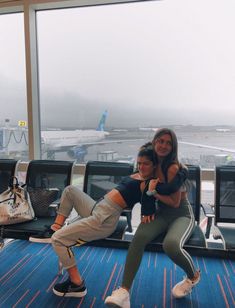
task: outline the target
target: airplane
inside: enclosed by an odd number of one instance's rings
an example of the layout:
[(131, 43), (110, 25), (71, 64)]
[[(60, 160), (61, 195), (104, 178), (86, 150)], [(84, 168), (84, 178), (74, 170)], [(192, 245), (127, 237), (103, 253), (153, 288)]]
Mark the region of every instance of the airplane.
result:
[[(114, 143), (116, 144), (126, 142), (135, 141), (138, 139), (108, 140), (106, 138), (110, 133), (105, 130), (105, 123), (108, 113), (106, 109), (102, 115), (97, 128), (93, 129), (66, 130), (54, 129), (42, 130), (41, 133), (42, 155), (46, 155), (46, 159), (55, 159), (55, 154), (58, 152), (67, 152), (68, 156), (80, 163), (84, 162), (85, 155), (87, 154), (87, 147), (94, 145), (98, 145)], [(8, 125), (0, 129), (0, 154), (15, 157), (26, 155), (28, 150), (28, 136), (27, 127), (11, 127)], [(142, 138), (137, 140), (143, 140)]]
[(82, 161), (87, 153), (87, 147), (96, 144), (100, 144), (100, 141), (104, 140), (109, 133), (104, 130), (105, 123), (107, 116), (107, 110), (105, 110), (102, 115), (97, 128), (96, 129), (72, 130), (47, 130), (41, 131), (41, 135), (42, 149), (43, 153), (47, 153), (47, 158), (53, 158), (55, 152), (66, 152), (71, 158), (75, 158), (80, 161)]
[[(120, 143), (133, 141), (134, 139), (112, 140), (106, 140), (106, 136), (111, 134), (105, 130), (105, 123), (108, 113), (106, 109), (102, 115), (96, 130), (92, 129), (80, 130), (61, 130), (57, 131), (53, 130), (41, 131), (41, 136), (42, 148), (43, 154), (47, 153), (47, 158), (54, 159), (56, 152), (67, 152), (67, 154), (70, 158), (74, 159), (78, 162), (84, 162), (85, 155), (88, 153), (87, 149), (89, 146), (106, 144), (115, 143), (115, 144)], [(137, 140), (143, 140), (142, 138)]]
[[(87, 146), (97, 144), (103, 140), (109, 133), (104, 130), (104, 127), (107, 116), (107, 110), (105, 110), (102, 115), (98, 125), (97, 129), (71, 130), (41, 130), (42, 155), (46, 154), (48, 159), (54, 159), (56, 152), (67, 152), (71, 158), (75, 158), (79, 161), (82, 161), (84, 157), (87, 153)], [(20, 153), (22, 157), (28, 150), (28, 131), (26, 125), (22, 127), (10, 127), (8, 124), (4, 127), (0, 128), (0, 153), (4, 154), (5, 153), (16, 157)]]

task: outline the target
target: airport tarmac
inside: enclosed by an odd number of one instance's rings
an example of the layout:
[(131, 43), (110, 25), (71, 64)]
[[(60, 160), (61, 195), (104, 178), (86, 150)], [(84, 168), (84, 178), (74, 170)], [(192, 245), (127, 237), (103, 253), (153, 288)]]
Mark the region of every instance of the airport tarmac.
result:
[[(198, 164), (203, 168), (213, 168), (217, 164), (224, 164), (228, 159), (235, 160), (235, 154), (229, 152), (224, 150), (224, 151), (213, 149), (199, 147), (180, 143), (182, 141), (197, 144), (202, 144), (206, 146), (211, 146), (218, 147), (235, 151), (235, 131), (218, 132), (214, 128), (210, 130), (183, 130), (182, 128), (176, 131), (179, 143), (179, 158), (183, 163)], [(144, 131), (130, 130), (132, 131), (110, 132), (110, 134), (107, 138), (107, 141), (117, 141), (116, 143), (110, 143), (99, 145), (92, 145), (87, 148), (88, 153), (85, 157), (85, 162), (89, 160), (100, 160), (100, 157), (105, 158), (101, 153), (109, 152), (109, 153), (113, 152), (116, 160), (124, 160), (131, 161), (135, 160), (139, 147), (152, 139), (154, 135), (154, 131)], [(72, 159), (65, 153), (56, 153), (56, 159)], [(117, 142), (119, 140), (130, 140), (125, 142)]]

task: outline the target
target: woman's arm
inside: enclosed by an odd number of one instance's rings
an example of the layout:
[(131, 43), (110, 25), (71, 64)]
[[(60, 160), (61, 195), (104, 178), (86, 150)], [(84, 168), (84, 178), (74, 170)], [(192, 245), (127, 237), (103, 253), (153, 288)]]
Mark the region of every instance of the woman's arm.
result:
[[(177, 191), (168, 195), (164, 195), (157, 193), (159, 192), (154, 193), (154, 197), (167, 205), (174, 208), (178, 208), (180, 204), (181, 197), (181, 193), (179, 189)], [(179, 166), (176, 164), (174, 164), (170, 166), (168, 170), (168, 181), (170, 182), (174, 179), (176, 175), (179, 170)], [(150, 184), (149, 190), (151, 191), (152, 187)]]
[(171, 180), (167, 183), (162, 183), (158, 182), (155, 189), (157, 192), (158, 193), (162, 195), (169, 195), (179, 190), (184, 183), (188, 176), (188, 169), (185, 167), (180, 167), (175, 175), (172, 180)]
[(188, 169), (185, 167), (180, 167), (178, 171), (174, 177), (170, 182), (166, 183), (162, 183), (158, 180), (160, 179), (152, 179), (149, 184), (149, 192), (147, 192), (147, 194), (152, 195), (152, 191), (155, 191), (161, 195), (169, 195), (178, 191), (183, 184), (187, 178), (188, 174)]
[(156, 210), (156, 204), (155, 206), (156, 199), (152, 196), (150, 196), (147, 194), (146, 193), (148, 189), (148, 185), (149, 181), (145, 181), (147, 182), (142, 182), (144, 185), (141, 190), (142, 191), (141, 196), (141, 201), (140, 199), (141, 207), (141, 217), (146, 216), (151, 216), (155, 214)]

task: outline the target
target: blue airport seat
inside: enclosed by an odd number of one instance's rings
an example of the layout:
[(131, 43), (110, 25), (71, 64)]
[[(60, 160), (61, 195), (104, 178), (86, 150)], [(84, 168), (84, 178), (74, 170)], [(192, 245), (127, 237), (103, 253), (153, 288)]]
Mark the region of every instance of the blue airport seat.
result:
[[(133, 173), (134, 165), (129, 163), (120, 162), (104, 161), (88, 161), (86, 165), (84, 180), (84, 185), (83, 190), (95, 200), (98, 200), (102, 197), (119, 183), (123, 177), (127, 176)], [(108, 238), (117, 238), (121, 239), (123, 237), (127, 225), (127, 231), (132, 232), (131, 218), (132, 218), (130, 209), (124, 209), (121, 215), (116, 231)], [(123, 221), (123, 216), (127, 218)]]

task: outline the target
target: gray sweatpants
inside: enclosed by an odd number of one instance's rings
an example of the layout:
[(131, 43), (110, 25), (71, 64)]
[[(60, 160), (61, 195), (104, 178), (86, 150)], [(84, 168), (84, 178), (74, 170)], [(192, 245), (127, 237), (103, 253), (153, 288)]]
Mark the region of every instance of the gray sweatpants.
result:
[(76, 263), (74, 256), (71, 249), (72, 246), (79, 246), (89, 241), (105, 238), (106, 237), (113, 233), (116, 228), (122, 209), (120, 206), (114, 203), (106, 197), (105, 197), (96, 204), (94, 200), (75, 186), (69, 186), (64, 189), (61, 199), (61, 203), (58, 212), (58, 214), (68, 217), (74, 208), (80, 217), (81, 218), (72, 223), (55, 232), (52, 237), (52, 245), (60, 260), (60, 261), (65, 269), (73, 267)]

